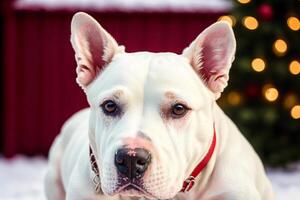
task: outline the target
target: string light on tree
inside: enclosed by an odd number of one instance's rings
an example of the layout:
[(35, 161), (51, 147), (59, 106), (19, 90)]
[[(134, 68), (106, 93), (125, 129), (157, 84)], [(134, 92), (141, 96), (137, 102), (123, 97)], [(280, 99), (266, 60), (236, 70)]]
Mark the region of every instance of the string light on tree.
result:
[(260, 18), (265, 21), (269, 21), (272, 20), (273, 16), (273, 10), (271, 5), (267, 3), (264, 3), (262, 4), (258, 7), (257, 12)]
[(246, 28), (250, 30), (254, 30), (258, 28), (259, 23), (258, 23), (257, 19), (251, 16), (247, 16), (243, 18), (243, 24)]
[(300, 105), (296, 105), (291, 109), (290, 113), (292, 117), (292, 118), (296, 119), (300, 119)]
[(291, 74), (296, 75), (300, 74), (300, 64), (297, 60), (293, 60), (290, 64), (289, 66), (289, 70)]
[(300, 22), (298, 18), (293, 16), (289, 17), (287, 20), (287, 24), (290, 29), (294, 31), (298, 31), (300, 28)]
[(241, 102), (241, 96), (238, 92), (234, 91), (232, 91), (228, 94), (227, 99), (229, 103), (230, 104), (234, 106), (239, 105)]
[(236, 24), (236, 20), (234, 16), (230, 15), (223, 15), (225, 16), (221, 16), (218, 20), (219, 21), (225, 21), (229, 23), (232, 27)]
[(277, 39), (273, 44), (273, 50), (275, 54), (279, 56), (283, 56), (287, 51), (288, 47), (287, 42), (282, 39)]
[(256, 58), (252, 60), (251, 65), (254, 71), (258, 72), (262, 72), (265, 68), (266, 65), (264, 60), (260, 58)]
[(271, 102), (276, 100), (277, 99), (279, 94), (277, 89), (275, 88), (270, 88), (266, 90), (265, 94), (265, 98), (269, 101), (271, 101)]
[(247, 4), (251, 2), (251, 0), (238, 0), (239, 3), (243, 4)]
[(276, 101), (279, 95), (279, 93), (277, 89), (273, 86), (269, 84), (268, 84), (264, 86), (263, 89), (263, 94), (266, 100), (267, 100), (271, 102)]

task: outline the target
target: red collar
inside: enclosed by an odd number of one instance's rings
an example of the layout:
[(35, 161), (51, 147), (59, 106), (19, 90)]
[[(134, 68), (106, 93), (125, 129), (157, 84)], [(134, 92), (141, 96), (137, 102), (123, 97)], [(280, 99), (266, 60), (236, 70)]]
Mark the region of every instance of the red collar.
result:
[(195, 179), (201, 172), (206, 166), (210, 160), (213, 154), (216, 144), (216, 131), (214, 126), (214, 133), (212, 141), (210, 147), (208, 151), (202, 160), (196, 167), (191, 174), (184, 182), (182, 188), (180, 192), (186, 192), (190, 191), (190, 190), (193, 186), (195, 182)]
[[(214, 133), (212, 141), (210, 147), (208, 151), (202, 160), (196, 167), (191, 174), (184, 182), (182, 188), (180, 192), (188, 192), (193, 186), (195, 182), (195, 179), (201, 172), (206, 166), (210, 160), (213, 154), (216, 144), (216, 131), (214, 126)], [(95, 185), (95, 189), (96, 191), (100, 189), (99, 181), (95, 181), (99, 179), (100, 181), (99, 174), (99, 169), (97, 164), (95, 155), (93, 153), (91, 146), (89, 148), (90, 160), (92, 169), (95, 174), (95, 179), (94, 177), (93, 181)]]

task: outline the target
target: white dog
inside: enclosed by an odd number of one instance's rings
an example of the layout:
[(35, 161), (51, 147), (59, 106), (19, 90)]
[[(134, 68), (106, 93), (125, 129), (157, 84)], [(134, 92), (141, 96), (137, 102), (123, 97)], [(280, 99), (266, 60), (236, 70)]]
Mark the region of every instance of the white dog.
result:
[(71, 26), (71, 42), (74, 49), (77, 63), (77, 81), (86, 93), (90, 108), (79, 112), (66, 122), (51, 148), (49, 162), (49, 170), (46, 177), (45, 186), (47, 199), (58, 200), (65, 199), (69, 200), (154, 199), (219, 200), (273, 200), (274, 198), (270, 182), (267, 178), (262, 164), (256, 153), (229, 118), (225, 115), (216, 103), (216, 100), (227, 85), (231, 64), (234, 58), (236, 44), (233, 32), (230, 26), (223, 22), (217, 22), (202, 32), (180, 55), (172, 53), (154, 53), (146, 52), (126, 53), (123, 47), (118, 45), (111, 35), (107, 32), (91, 17), (84, 13), (76, 13), (73, 18)]

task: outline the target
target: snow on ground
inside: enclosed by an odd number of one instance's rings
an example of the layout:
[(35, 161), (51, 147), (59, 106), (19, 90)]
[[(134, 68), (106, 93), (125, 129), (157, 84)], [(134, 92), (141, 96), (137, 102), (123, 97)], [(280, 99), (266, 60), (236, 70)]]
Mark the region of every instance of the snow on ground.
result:
[(268, 175), (271, 181), (278, 200), (295, 200), (299, 199), (300, 195), (300, 169), (299, 167), (297, 171), (292, 171), (288, 172), (280, 170), (268, 170)]
[(178, 10), (182, 11), (187, 10), (225, 10), (230, 8), (232, 3), (228, 0), (174, 0), (129, 0), (123, 1), (125, 0), (62, 0), (17, 0), (15, 6), (18, 8), (28, 8), (37, 7), (45, 9), (77, 8), (82, 8), (80, 9), (89, 8), (99, 10), (116, 8), (119, 10)]
[[(31, 158), (27, 158), (22, 156), (18, 156), (10, 160), (6, 160), (2, 157), (0, 157), (0, 200), (45, 200), (43, 189), (43, 179), (46, 171), (46, 167), (47, 163), (45, 159), (40, 157)], [(268, 175), (274, 187), (274, 189), (277, 194), (277, 200), (294, 200), (299, 199), (300, 193), (300, 164), (297, 171), (289, 172), (285, 172), (281, 170), (268, 170)]]

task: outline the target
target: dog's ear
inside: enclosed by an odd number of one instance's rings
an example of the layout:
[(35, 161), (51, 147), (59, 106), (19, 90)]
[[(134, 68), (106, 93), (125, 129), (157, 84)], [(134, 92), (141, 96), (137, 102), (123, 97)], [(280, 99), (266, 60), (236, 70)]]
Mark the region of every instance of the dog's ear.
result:
[(215, 95), (216, 99), (220, 97), (221, 93), (227, 85), (229, 77), (229, 71), (232, 63), (234, 59), (236, 44), (234, 35), (233, 31), (231, 27), (228, 23), (224, 22), (218, 22), (205, 29), (183, 52), (183, 56), (187, 57), (190, 61), (190, 63), (194, 69), (201, 77), (207, 86)]
[(76, 80), (79, 85), (84, 88), (93, 81), (103, 68), (106, 65), (110, 62), (115, 54), (119, 53), (124, 52), (124, 47), (118, 45), (114, 38), (106, 31), (102, 28), (100, 24), (93, 18), (87, 14), (82, 12), (74, 14), (71, 24), (71, 43), (73, 48), (75, 52), (75, 58), (77, 62), (77, 69), (76, 67), (77, 76)]

